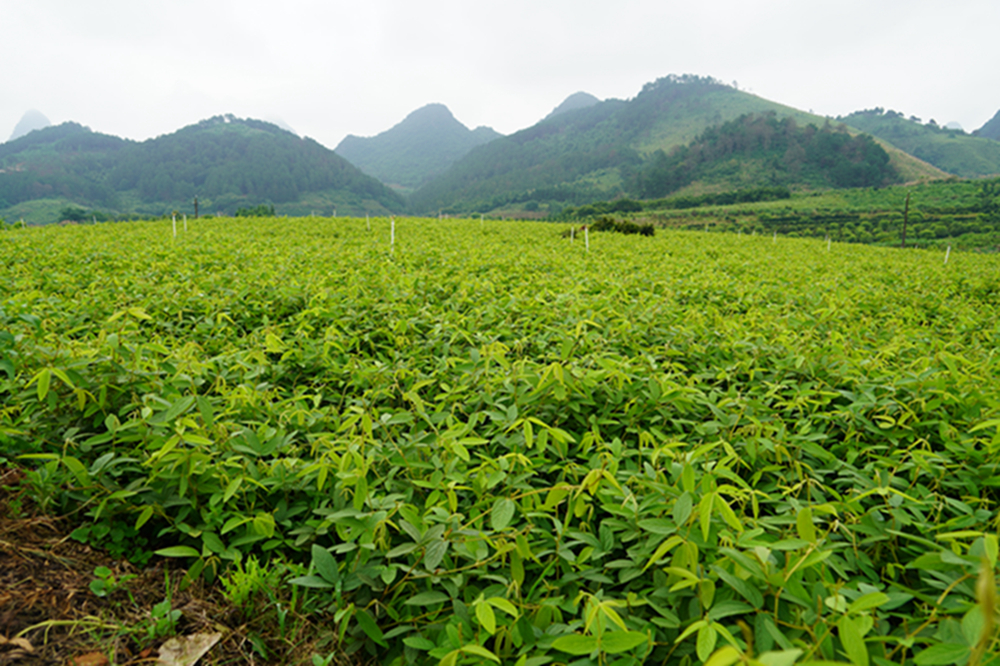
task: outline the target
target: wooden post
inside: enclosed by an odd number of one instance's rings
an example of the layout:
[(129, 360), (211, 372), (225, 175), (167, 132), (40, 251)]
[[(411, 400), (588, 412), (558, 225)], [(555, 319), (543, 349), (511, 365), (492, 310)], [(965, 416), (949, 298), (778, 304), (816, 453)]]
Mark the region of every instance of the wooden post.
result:
[(944, 260), (944, 264), (947, 264), (948, 262), (951, 249), (951, 245), (949, 244), (947, 248), (946, 253)]
[(177, 232), (176, 218), (176, 214), (172, 214), (172, 219), (173, 237), (176, 238)]
[(185, 213), (183, 216), (183, 224), (185, 234), (188, 230), (187, 225), (187, 217)]
[(194, 207), (195, 219), (198, 219), (199, 213), (198, 209), (199, 207), (198, 199), (196, 196), (194, 199)]
[(391, 217), (391, 226), (390, 249), (390, 253), (394, 253), (395, 226), (394, 217)]

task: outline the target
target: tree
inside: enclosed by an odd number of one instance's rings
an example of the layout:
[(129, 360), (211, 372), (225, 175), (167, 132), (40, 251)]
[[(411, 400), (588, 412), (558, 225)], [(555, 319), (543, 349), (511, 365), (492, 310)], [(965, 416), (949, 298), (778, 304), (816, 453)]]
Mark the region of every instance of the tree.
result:
[(60, 211), (60, 219), (64, 221), (82, 222), (88, 219), (89, 213), (84, 209), (74, 206), (67, 206)]

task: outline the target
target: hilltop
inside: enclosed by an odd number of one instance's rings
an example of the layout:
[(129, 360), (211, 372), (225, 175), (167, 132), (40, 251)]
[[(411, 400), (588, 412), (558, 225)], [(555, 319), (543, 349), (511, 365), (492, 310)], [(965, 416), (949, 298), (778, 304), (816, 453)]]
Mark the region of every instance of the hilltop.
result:
[[(709, 77), (671, 75), (645, 85), (636, 97), (628, 100), (611, 99), (548, 117), (531, 127), (472, 150), (445, 173), (427, 184), (411, 196), (411, 208), (423, 212), (442, 210), (448, 212), (510, 210), (554, 212), (565, 206), (625, 195), (638, 196), (636, 174), (648, 168), (657, 150), (666, 153), (695, 141), (707, 129), (747, 115), (773, 114), (776, 119), (791, 118), (801, 127), (823, 127), (830, 121), (738, 90)], [(886, 149), (892, 166), (906, 180), (946, 175), (890, 146)], [(747, 186), (756, 176), (735, 169), (732, 179), (716, 179), (713, 187), (728, 189)], [(809, 186), (807, 182), (795, 182), (790, 185)]]
[(72, 122), (36, 131), (0, 146), (0, 213), (37, 223), (57, 221), (59, 210), (70, 204), (100, 211), (109, 216), (161, 215), (172, 210), (193, 211), (193, 198), (198, 196), (202, 212), (233, 214), (238, 208), (277, 203), (278, 213), (307, 214), (316, 209), (328, 214), (338, 207), (344, 213), (399, 211), (405, 206), (400, 196), (312, 139), (301, 138), (268, 122), (225, 115), (213, 117), (169, 134), (140, 143), (98, 133)]
[(1000, 173), (1000, 143), (989, 138), (983, 129), (990, 133), (990, 122), (974, 135), (969, 135), (961, 130), (939, 126), (932, 120), (925, 124), (915, 117), (908, 118), (896, 111), (875, 108), (855, 112), (838, 120), (861, 131), (869, 133), (914, 156), (950, 174), (965, 177), (979, 177)]
[(32, 109), (25, 113), (15, 127), (8, 141), (12, 141), (25, 135), (32, 131), (49, 127), (51, 124), (48, 118), (38, 110)]
[(982, 137), (996, 141), (1000, 141), (1000, 110), (994, 116), (981, 127), (972, 134), (975, 136)]
[(587, 108), (596, 104), (600, 103), (600, 99), (588, 93), (582, 91), (573, 94), (568, 97), (542, 120), (546, 120), (554, 116), (571, 111), (579, 109)]
[(433, 177), (440, 174), (475, 147), (488, 143), (503, 135), (486, 126), (471, 130), (456, 119), (444, 104), (429, 104), (412, 112), (402, 121), (391, 128), (373, 137), (360, 137), (348, 134), (335, 149), (335, 152), (366, 173), (403, 192), (413, 191)]

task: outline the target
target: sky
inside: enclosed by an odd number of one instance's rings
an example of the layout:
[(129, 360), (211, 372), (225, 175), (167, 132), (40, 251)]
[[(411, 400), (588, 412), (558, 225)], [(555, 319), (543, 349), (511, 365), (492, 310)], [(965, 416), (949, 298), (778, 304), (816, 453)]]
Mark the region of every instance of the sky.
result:
[(996, 42), (1000, 3), (995, 0), (842, 0), (833, 3), (808, 0), (477, 0), (325, 0), (173, 0), (169, 2), (141, 0), (0, 0), (0, 140), (6, 140), (26, 110), (38, 109), (54, 124), (72, 120), (107, 134), (143, 141), (221, 113), (281, 122), (333, 149), (345, 135), (372, 136), (391, 127), (412, 111), (431, 102), (443, 103), (468, 127), (487, 125), (506, 135), (534, 124), (572, 93), (583, 90), (601, 98), (633, 98), (646, 83), (672, 73), (711, 76), (769, 100), (831, 117), (878, 106), (944, 124), (957, 121), (967, 132), (979, 128), (1000, 109), (1000, 65)]

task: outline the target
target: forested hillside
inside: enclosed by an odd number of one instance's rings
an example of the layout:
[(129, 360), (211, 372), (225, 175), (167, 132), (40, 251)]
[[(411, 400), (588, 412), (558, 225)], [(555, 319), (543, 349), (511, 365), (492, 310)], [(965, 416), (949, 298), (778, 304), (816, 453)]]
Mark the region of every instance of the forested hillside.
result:
[[(617, 196), (642, 196), (643, 173), (661, 167), (658, 150), (666, 154), (695, 140), (707, 129), (747, 115), (774, 114), (775, 119), (794, 118), (797, 127), (823, 127), (828, 120), (762, 99), (708, 77), (670, 75), (645, 85), (635, 99), (607, 101), (547, 118), (536, 125), (473, 150), (449, 170), (417, 191), (411, 198), (411, 208), (417, 212), (467, 212), (512, 209), (553, 213), (564, 207)], [(732, 169), (729, 179), (718, 169), (713, 180), (721, 189), (770, 184), (774, 169), (762, 162), (744, 169)], [(939, 171), (890, 147), (890, 164), (907, 179), (944, 175)], [(831, 186), (831, 179), (797, 167), (806, 163), (791, 158), (791, 169), (781, 177), (782, 182), (809, 187)]]
[(868, 135), (850, 135), (844, 127), (814, 126), (799, 127), (793, 118), (778, 119), (773, 113), (763, 116), (748, 115), (707, 130), (693, 143), (669, 152), (657, 150), (637, 174), (631, 189), (643, 198), (663, 197), (697, 181), (710, 185), (722, 183), (746, 188), (781, 185), (806, 185), (815, 189), (883, 186), (898, 181), (900, 177), (885, 150)]
[(925, 124), (915, 117), (907, 118), (898, 112), (877, 108), (856, 112), (838, 119), (850, 126), (879, 138), (908, 153), (950, 174), (966, 177), (978, 177), (1000, 173), (1000, 143), (982, 136), (971, 136), (958, 129), (950, 129), (938, 125), (932, 120)]
[(44, 129), (0, 146), (0, 216), (5, 209), (18, 213), (33, 203), (53, 202), (29, 222), (55, 222), (53, 211), (70, 204), (113, 216), (160, 215), (175, 209), (193, 212), (193, 199), (198, 196), (202, 212), (233, 214), (238, 208), (277, 203), (279, 213), (306, 214), (316, 207), (328, 214), (339, 206), (341, 211), (359, 213), (403, 210), (403, 198), (312, 139), (300, 138), (267, 122), (218, 115), (170, 134), (139, 143), (97, 133), (73, 122)]

